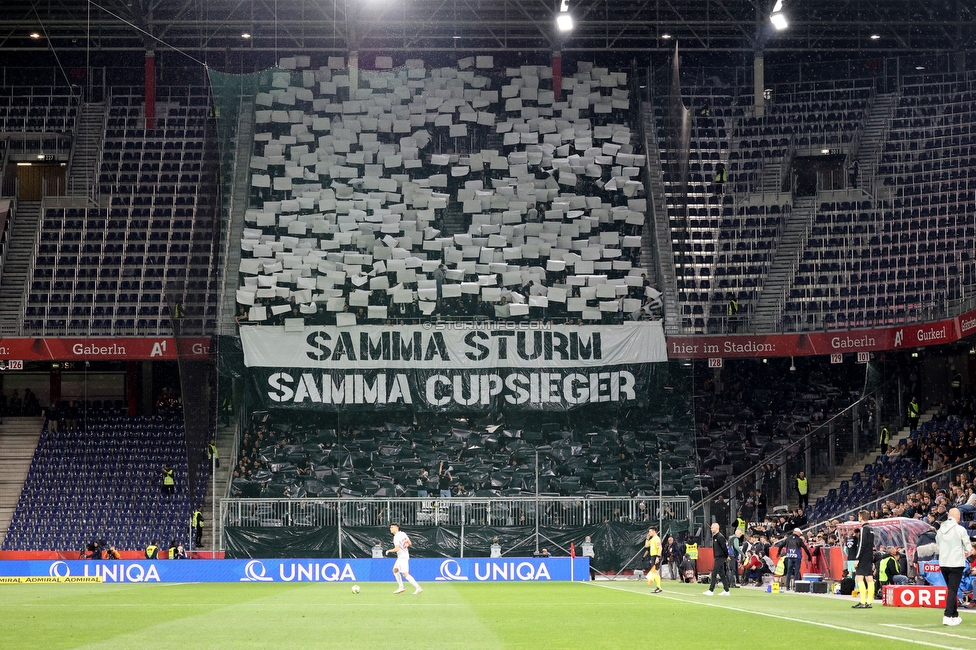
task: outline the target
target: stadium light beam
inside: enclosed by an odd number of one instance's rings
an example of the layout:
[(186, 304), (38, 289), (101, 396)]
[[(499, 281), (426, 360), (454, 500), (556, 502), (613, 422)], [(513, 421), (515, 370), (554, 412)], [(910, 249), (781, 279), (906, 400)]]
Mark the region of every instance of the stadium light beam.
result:
[(770, 21), (776, 31), (782, 31), (787, 29), (789, 25), (785, 15), (782, 13), (773, 13), (770, 17)]

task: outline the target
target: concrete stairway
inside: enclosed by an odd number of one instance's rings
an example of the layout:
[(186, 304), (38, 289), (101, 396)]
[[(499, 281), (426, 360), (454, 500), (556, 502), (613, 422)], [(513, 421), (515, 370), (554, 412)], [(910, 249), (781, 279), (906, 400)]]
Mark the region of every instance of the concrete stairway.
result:
[(463, 204), (458, 201), (448, 201), (448, 205), (443, 214), (444, 226), (444, 231), (443, 236), (447, 236), (466, 232), (465, 223), (465, 217), (463, 213)]
[(240, 242), (244, 226), (244, 215), (249, 203), (250, 181), (249, 162), (252, 149), (250, 145), (253, 141), (254, 119), (254, 101), (244, 101), (241, 107), (236, 134), (236, 149), (234, 153), (234, 175), (231, 199), (231, 215), (227, 224), (225, 255), (223, 262), (220, 266), (224, 275), (224, 293), (220, 319), (220, 330), (223, 335), (237, 335), (235, 318), (237, 310), (236, 303), (236, 291), (238, 287), (238, 272), (241, 254)]
[(768, 270), (761, 293), (754, 312), (754, 324), (758, 332), (771, 332), (779, 330), (783, 296), (793, 276), (794, 264), (803, 245), (810, 225), (816, 212), (816, 197), (807, 197), (795, 200), (785, 228), (779, 239), (773, 258)]
[(80, 116), (77, 135), (73, 145), (71, 164), (68, 180), (68, 196), (90, 196), (97, 177), (100, 152), (104, 135), (105, 113), (105, 103), (91, 103), (83, 105)]
[[(214, 519), (214, 511), (219, 522), (220, 514), (220, 500), (226, 497), (228, 487), (237, 459), (232, 456), (237, 428), (237, 420), (232, 420), (230, 426), (218, 425), (216, 440), (221, 465), (215, 473), (215, 490), (208, 486), (207, 494), (202, 512), (205, 520), (205, 525), (202, 548), (197, 550), (208, 551), (212, 548), (219, 551), (219, 527)], [(213, 508), (214, 502), (214, 494), (216, 494), (216, 509)]]
[(852, 152), (852, 158), (857, 158), (859, 165), (858, 187), (870, 194), (875, 183), (875, 176), (890, 124), (899, 100), (898, 92), (888, 94), (879, 94), (876, 98), (865, 121), (857, 149)]
[[(826, 497), (830, 490), (839, 488), (841, 482), (850, 480), (853, 473), (862, 470), (864, 465), (873, 461), (881, 451), (877, 440), (874, 440), (870, 449), (862, 450), (857, 458), (850, 457), (843, 466), (838, 466), (835, 472), (835, 479), (831, 481), (828, 476), (822, 479), (812, 478), (810, 484), (809, 501), (811, 505), (815, 503), (817, 498)], [(896, 432), (891, 433), (892, 444), (904, 438), (909, 438), (910, 428), (906, 425)], [(920, 422), (930, 420), (936, 413), (938, 409), (934, 408), (921, 414)]]
[[(654, 277), (663, 294), (666, 331), (678, 331), (681, 322), (678, 308), (674, 256), (669, 218), (667, 212), (660, 144), (657, 137), (657, 128), (651, 102), (643, 102), (642, 107), (642, 117), (647, 157), (648, 183), (647, 191), (648, 201), (648, 218), (643, 232), (642, 247), (642, 265), (646, 268), (651, 268)], [(652, 248), (657, 259), (650, 257)], [(653, 260), (655, 267), (649, 267)]]
[(35, 253), (34, 244), (40, 216), (40, 202), (19, 202), (10, 227), (10, 237), (6, 255), (3, 261), (3, 270), (0, 279), (0, 336), (20, 335), (23, 318), (25, 286), (28, 280), (28, 273), (31, 261)]
[(783, 157), (779, 157), (771, 160), (764, 165), (761, 176), (758, 191), (764, 194), (780, 193), (782, 190)]
[(15, 510), (44, 424), (44, 418), (26, 417), (7, 417), (0, 427), (0, 545), (2, 543)]

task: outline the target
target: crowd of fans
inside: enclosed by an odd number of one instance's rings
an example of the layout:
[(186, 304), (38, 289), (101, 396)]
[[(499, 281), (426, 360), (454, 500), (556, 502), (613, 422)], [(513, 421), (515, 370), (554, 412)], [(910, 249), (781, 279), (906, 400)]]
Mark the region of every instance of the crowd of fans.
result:
[(584, 494), (628, 496), (657, 495), (659, 490), (657, 450), (660, 444), (669, 451), (663, 469), (670, 482), (666, 494), (671, 495), (692, 484), (695, 472), (692, 448), (680, 444), (680, 434), (654, 431), (585, 430), (581, 431), (546, 429), (534, 431), (450, 419), (424, 424), (369, 424), (323, 429), (313, 422), (289, 422), (259, 412), (244, 433), (233, 476), (234, 492), (245, 497), (467, 496), (494, 497), (536, 493), (536, 451), (539, 459), (539, 491), (549, 494), (566, 495)]

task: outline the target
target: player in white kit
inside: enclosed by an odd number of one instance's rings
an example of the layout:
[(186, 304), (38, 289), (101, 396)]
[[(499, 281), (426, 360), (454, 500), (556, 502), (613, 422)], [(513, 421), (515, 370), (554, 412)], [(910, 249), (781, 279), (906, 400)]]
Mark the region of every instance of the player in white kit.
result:
[(394, 594), (399, 594), (404, 592), (403, 579), (405, 578), (415, 589), (414, 595), (420, 594), (423, 590), (413, 577), (409, 574), (409, 549), (411, 542), (408, 536), (403, 532), (399, 530), (399, 525), (395, 523), (390, 525), (390, 532), (394, 535), (393, 540), (394, 547), (386, 551), (386, 554), (397, 553), (397, 559), (393, 568), (393, 573), (398, 585), (398, 587)]

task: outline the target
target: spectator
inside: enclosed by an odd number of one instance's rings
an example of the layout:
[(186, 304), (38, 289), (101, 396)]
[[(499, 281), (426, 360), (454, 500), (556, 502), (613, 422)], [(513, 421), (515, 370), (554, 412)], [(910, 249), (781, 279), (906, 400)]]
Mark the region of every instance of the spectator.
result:
[(452, 496), (451, 489), (451, 482), (453, 478), (450, 473), (449, 469), (444, 469), (444, 462), (441, 461), (438, 474), (439, 474), (438, 483), (439, 496), (443, 498), (448, 498)]
[(59, 421), (61, 418), (61, 412), (56, 402), (52, 401), (47, 413), (47, 427), (49, 433), (57, 433), (58, 429)]

